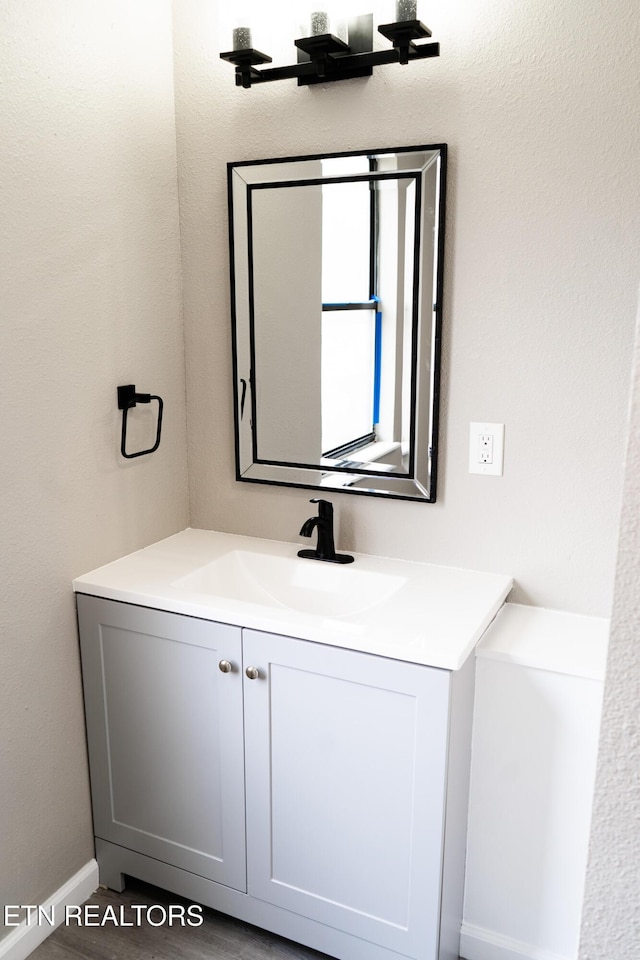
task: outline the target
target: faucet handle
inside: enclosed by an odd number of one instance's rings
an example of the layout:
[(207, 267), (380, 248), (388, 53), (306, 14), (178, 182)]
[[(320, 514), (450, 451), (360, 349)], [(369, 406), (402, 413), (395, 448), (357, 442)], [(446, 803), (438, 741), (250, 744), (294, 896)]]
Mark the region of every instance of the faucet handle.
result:
[(333, 514), (333, 505), (331, 501), (328, 501), (321, 498), (313, 498), (308, 502), (318, 504), (318, 510), (319, 516), (326, 518)]

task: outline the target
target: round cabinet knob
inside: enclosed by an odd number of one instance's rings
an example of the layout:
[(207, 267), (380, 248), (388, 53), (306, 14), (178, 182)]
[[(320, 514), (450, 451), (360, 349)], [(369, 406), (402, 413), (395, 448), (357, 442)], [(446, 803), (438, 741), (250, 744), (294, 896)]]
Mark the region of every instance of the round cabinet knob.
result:
[(226, 673), (231, 672), (232, 668), (232, 663), (224, 659), (219, 662), (219, 668), (221, 672)]
[(259, 671), (257, 667), (253, 666), (248, 666), (245, 671), (246, 675), (250, 680), (256, 680), (259, 676)]

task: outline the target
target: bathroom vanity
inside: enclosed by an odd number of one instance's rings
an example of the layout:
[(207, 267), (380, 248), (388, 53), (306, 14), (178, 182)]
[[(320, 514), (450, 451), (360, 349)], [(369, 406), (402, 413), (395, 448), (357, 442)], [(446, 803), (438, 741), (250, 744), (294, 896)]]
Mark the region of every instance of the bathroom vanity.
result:
[(462, 908), (475, 645), (512, 588), (509, 577), (359, 555), (346, 567), (297, 558), (297, 545), (190, 529), (74, 580), (78, 605), (96, 844), (101, 882), (120, 890), (126, 873), (345, 960), (381, 960), (401, 956), (424, 960), (454, 960), (458, 955)]

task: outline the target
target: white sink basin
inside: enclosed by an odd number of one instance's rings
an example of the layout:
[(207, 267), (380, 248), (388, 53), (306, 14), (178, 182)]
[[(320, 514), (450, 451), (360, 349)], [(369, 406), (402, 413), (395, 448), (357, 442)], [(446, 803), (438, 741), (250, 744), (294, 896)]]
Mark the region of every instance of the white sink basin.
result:
[(278, 607), (326, 617), (344, 617), (385, 602), (407, 582), (405, 577), (385, 573), (363, 572), (351, 566), (336, 565), (326, 562), (240, 550), (232, 550), (189, 574), (173, 582), (171, 586), (191, 592), (229, 599)]
[(353, 564), (340, 565), (296, 557), (301, 545), (204, 530), (189, 529), (75, 579), (74, 587), (77, 592), (257, 631), (278, 634), (446, 669), (458, 670), (502, 604), (512, 585), (511, 577), (355, 553)]

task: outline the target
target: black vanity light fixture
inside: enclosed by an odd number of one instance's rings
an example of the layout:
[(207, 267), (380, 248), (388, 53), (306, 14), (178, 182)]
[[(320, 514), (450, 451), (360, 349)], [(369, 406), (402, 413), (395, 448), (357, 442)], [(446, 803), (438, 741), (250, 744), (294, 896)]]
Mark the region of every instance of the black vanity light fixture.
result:
[(417, 17), (417, 0), (396, 0), (396, 18), (394, 22), (378, 26), (377, 30), (393, 44), (391, 49), (373, 51), (373, 13), (351, 18), (346, 25), (345, 39), (331, 33), (328, 13), (320, 11), (311, 13), (310, 23), (311, 35), (294, 41), (298, 51), (298, 62), (289, 66), (264, 68), (273, 59), (253, 47), (250, 26), (240, 26), (233, 30), (233, 51), (221, 53), (220, 57), (234, 65), (236, 85), (249, 88), (254, 84), (296, 78), (299, 86), (323, 83), (372, 75), (374, 66), (395, 63), (407, 64), (409, 61), (439, 56), (439, 43), (417, 44), (413, 41), (431, 37), (431, 31)]

